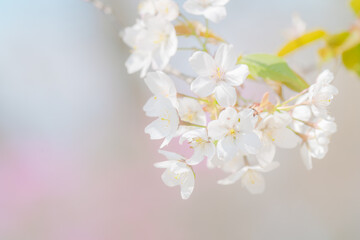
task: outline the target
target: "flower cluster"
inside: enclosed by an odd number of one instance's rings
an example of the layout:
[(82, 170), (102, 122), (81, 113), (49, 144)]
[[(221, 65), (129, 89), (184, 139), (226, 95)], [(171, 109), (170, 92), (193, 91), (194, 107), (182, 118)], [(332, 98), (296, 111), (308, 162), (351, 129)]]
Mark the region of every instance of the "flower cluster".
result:
[[(206, 42), (202, 43), (203, 49), (193, 52), (188, 61), (196, 76), (188, 77), (173, 69), (165, 68), (177, 49), (177, 39), (175, 30), (171, 22), (179, 16), (179, 7), (172, 0), (146, 0), (140, 4), (139, 11), (141, 18), (135, 26), (125, 29), (123, 37), (125, 42), (134, 49), (126, 64), (130, 73), (141, 69), (146, 84), (153, 95), (145, 104), (144, 109), (146, 115), (155, 119), (144, 129), (151, 139), (162, 139), (161, 149), (165, 147), (175, 138), (187, 148), (193, 149), (192, 156), (186, 157), (171, 152), (159, 150), (168, 160), (156, 163), (154, 167), (166, 169), (161, 178), (168, 187), (180, 186), (182, 199), (187, 199), (193, 191), (195, 182), (195, 167), (205, 160), (208, 168), (219, 168), (230, 175), (217, 182), (223, 185), (233, 184), (239, 180), (252, 194), (264, 192), (265, 184), (263, 173), (276, 169), (280, 165), (275, 159), (276, 147), (290, 149), (299, 146), (306, 168), (312, 168), (312, 158), (324, 158), (327, 151), (330, 137), (336, 130), (334, 119), (328, 115), (327, 109), (337, 90), (331, 83), (334, 77), (330, 71), (326, 70), (321, 73), (314, 84), (287, 100), (274, 103), (269, 100), (269, 92), (264, 93), (262, 100), (257, 102), (246, 99), (242, 96), (243, 84), (250, 74), (248, 66), (244, 64), (238, 64), (236, 53), (232, 45), (225, 43), (220, 44), (213, 56), (206, 47)], [(216, 22), (226, 15), (224, 5), (229, 1), (219, 0), (187, 0), (184, 5), (185, 11), (197, 15), (204, 15), (207, 19)], [(173, 75), (189, 83), (190, 95), (178, 92), (172, 78), (168, 75)], [(156, 71), (147, 73), (150, 66)]]
[(175, 29), (171, 22), (177, 18), (179, 14), (179, 10), (177, 4), (171, 0), (146, 0), (140, 4), (138, 10), (140, 16), (135, 25), (127, 28), (122, 32), (123, 40), (128, 46), (132, 48), (132, 53), (126, 62), (126, 68), (130, 74), (141, 70), (141, 77), (145, 76), (150, 67), (155, 70), (161, 70), (167, 65), (171, 57), (176, 53), (178, 43)]

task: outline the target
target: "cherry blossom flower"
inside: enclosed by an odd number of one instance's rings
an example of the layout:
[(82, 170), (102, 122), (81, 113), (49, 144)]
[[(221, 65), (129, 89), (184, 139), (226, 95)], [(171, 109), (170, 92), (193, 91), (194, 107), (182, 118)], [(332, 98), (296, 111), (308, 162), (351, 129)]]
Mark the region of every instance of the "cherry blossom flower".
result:
[[(204, 111), (202, 107), (199, 103), (199, 102), (194, 99), (193, 99), (185, 97), (183, 98), (178, 99), (179, 105), (179, 115), (181, 120), (192, 124), (204, 126), (206, 125), (206, 116)], [(188, 131), (196, 129), (197, 128), (193, 126), (181, 125), (178, 130), (177, 135), (181, 135)]]
[(241, 182), (244, 187), (246, 187), (249, 192), (253, 194), (259, 194), (263, 192), (265, 188), (265, 181), (263, 176), (260, 172), (269, 172), (275, 169), (279, 166), (279, 162), (271, 162), (271, 163), (265, 166), (258, 165), (250, 166), (246, 165), (242, 167), (237, 171), (226, 178), (218, 181), (218, 184), (225, 185), (227, 185), (232, 184), (241, 179)]
[(149, 47), (152, 52), (152, 68), (158, 70), (164, 69), (167, 64), (172, 56), (176, 53), (177, 49), (178, 42), (175, 29), (173, 25), (161, 17), (157, 16), (158, 17), (153, 17), (145, 19), (146, 28), (147, 26), (146, 38), (149, 43)]
[(202, 107), (199, 103), (199, 102), (194, 99), (184, 97), (178, 100), (179, 102), (179, 115), (181, 119), (182, 120), (191, 123), (199, 125), (206, 125), (206, 116), (204, 111)]
[(214, 93), (217, 101), (220, 105), (225, 107), (234, 105), (237, 100), (237, 95), (234, 86), (240, 86), (249, 74), (249, 70), (247, 66), (242, 64), (236, 66), (237, 56), (233, 50), (233, 45), (221, 44), (216, 53), (214, 58), (207, 53), (199, 51), (194, 53), (189, 60), (193, 69), (199, 76), (191, 84), (191, 89), (193, 92), (201, 97), (206, 97)]
[(163, 98), (167, 98), (171, 103), (173, 107), (177, 109), (179, 106), (177, 99), (177, 92), (174, 84), (171, 78), (167, 75), (161, 71), (153, 72), (147, 74), (146, 78), (144, 80), (150, 91), (155, 95), (149, 99), (143, 108), (147, 116), (154, 117), (158, 116), (162, 109), (163, 105), (158, 103), (159, 101), (163, 101), (162, 97)]
[(336, 87), (330, 84), (334, 80), (334, 75), (328, 70), (324, 70), (318, 77), (315, 84), (312, 84), (309, 88), (309, 92), (305, 95), (308, 99), (308, 100), (311, 104), (311, 109), (313, 113), (317, 116), (327, 115), (327, 108), (330, 104), (334, 96), (338, 94), (338, 91)]
[(210, 140), (207, 134), (206, 129), (197, 129), (195, 130), (189, 131), (184, 134), (183, 135), (180, 140), (181, 145), (184, 140), (187, 140), (192, 148), (194, 149), (194, 152), (192, 156), (186, 162), (190, 165), (195, 165), (200, 163), (206, 156), (209, 162), (213, 157), (215, 153), (215, 146)]
[(149, 134), (151, 139), (164, 139), (164, 140), (160, 148), (166, 146), (176, 134), (179, 124), (179, 118), (178, 114), (176, 110), (172, 105), (169, 99), (164, 98), (160, 96), (157, 102), (158, 107), (157, 112), (157, 116), (158, 118), (148, 125), (145, 129), (145, 133)]
[(302, 144), (300, 150), (301, 156), (305, 165), (307, 169), (311, 170), (313, 165), (312, 162), (313, 158), (319, 159), (323, 159), (328, 151), (328, 146), (330, 142), (330, 138), (332, 134), (334, 134), (337, 130), (337, 126), (332, 117), (326, 116), (325, 118), (321, 118), (314, 121), (314, 127), (312, 128), (307, 126), (303, 126), (303, 132), (305, 132), (305, 139)]
[(257, 128), (262, 144), (261, 148), (257, 155), (258, 160), (261, 165), (265, 165), (273, 161), (275, 154), (276, 150), (276, 146), (283, 148), (294, 148), (299, 143), (301, 139), (292, 131), (287, 127), (291, 124), (292, 120), (291, 116), (286, 112), (275, 112), (272, 114), (266, 113), (262, 114), (262, 121), (258, 124)]
[(123, 40), (131, 49), (131, 54), (127, 60), (125, 65), (129, 74), (132, 74), (138, 71), (141, 71), (141, 77), (144, 77), (151, 65), (152, 60), (151, 51), (147, 47), (145, 23), (139, 19), (136, 24), (130, 27), (125, 28), (125, 30), (121, 33)]
[(172, 21), (176, 19), (178, 17), (179, 13), (179, 8), (177, 4), (174, 1), (170, 0), (145, 0), (140, 3), (138, 7), (138, 11), (141, 17), (144, 18), (151, 16), (159, 16), (163, 18), (168, 21)]
[(253, 154), (257, 153), (261, 146), (260, 140), (258, 136), (254, 131), (254, 127), (256, 119), (253, 115), (253, 111), (249, 109), (245, 109), (238, 113), (234, 108), (228, 107), (220, 113), (219, 118), (216, 120), (211, 121), (208, 125), (208, 133), (210, 137), (214, 140), (218, 140), (217, 145), (217, 149), (218, 157), (221, 159), (229, 160), (240, 150), (245, 153)]
[(206, 18), (213, 22), (218, 22), (223, 19), (226, 15), (226, 10), (225, 5), (230, 1), (228, 0), (187, 0), (184, 4), (183, 6), (186, 11), (192, 14), (197, 15), (202, 15)]
[(172, 187), (180, 185), (182, 199), (188, 199), (192, 193), (194, 188), (195, 180), (195, 176), (193, 171), (191, 167), (185, 163), (185, 158), (175, 153), (159, 150), (159, 153), (163, 154), (168, 160), (166, 161), (155, 163), (154, 166), (158, 168), (166, 168), (165, 172), (162, 174), (161, 178), (165, 185)]
[(132, 53), (126, 62), (126, 66), (129, 74), (136, 72), (141, 70), (141, 77), (145, 76), (150, 66), (156, 70), (163, 70), (171, 58), (176, 52), (178, 43), (174, 26), (169, 22), (159, 16), (145, 18), (144, 20), (139, 20), (134, 26), (126, 28), (122, 34), (125, 43), (132, 48)]

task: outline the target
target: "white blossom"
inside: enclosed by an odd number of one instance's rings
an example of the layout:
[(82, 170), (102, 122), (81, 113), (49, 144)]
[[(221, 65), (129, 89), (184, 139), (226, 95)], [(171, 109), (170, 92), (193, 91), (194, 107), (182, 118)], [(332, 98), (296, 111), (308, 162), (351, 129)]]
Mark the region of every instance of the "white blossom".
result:
[(138, 7), (138, 11), (141, 17), (144, 18), (151, 16), (158, 16), (168, 21), (172, 21), (176, 19), (178, 17), (179, 13), (179, 8), (177, 4), (174, 1), (170, 0), (145, 0), (140, 3)]
[(318, 77), (316, 83), (310, 86), (309, 88), (308, 97), (311, 104), (311, 108), (313, 112), (316, 116), (326, 115), (327, 113), (327, 108), (330, 104), (334, 96), (338, 94), (338, 91), (336, 87), (330, 84), (334, 80), (334, 75), (328, 70), (324, 70)]
[(176, 54), (178, 42), (175, 29), (173, 25), (165, 19), (158, 16), (145, 18), (144, 20), (138, 20), (134, 26), (126, 28), (122, 34), (123, 39), (126, 44), (132, 48), (132, 52), (125, 65), (129, 74), (136, 72), (141, 70), (141, 77), (145, 76), (150, 66), (156, 70), (163, 70), (172, 56)]
[(162, 98), (165, 98), (169, 100), (174, 108), (178, 109), (179, 105), (177, 98), (177, 92), (174, 84), (171, 78), (167, 75), (160, 71), (152, 72), (147, 74), (146, 78), (144, 80), (146, 84), (150, 90), (154, 95), (146, 103), (143, 108), (147, 116), (154, 117), (158, 116), (159, 112), (163, 112), (163, 104), (157, 102), (162, 101)]
[(299, 143), (300, 139), (295, 133), (288, 128), (292, 120), (291, 116), (286, 112), (277, 112), (277, 111), (272, 114), (266, 113), (262, 114), (262, 121), (258, 124), (257, 128), (262, 144), (261, 148), (257, 155), (258, 160), (261, 165), (265, 165), (271, 162), (275, 155), (276, 150), (276, 146), (282, 148), (294, 148)]
[(226, 15), (226, 10), (225, 5), (230, 1), (228, 0), (187, 0), (184, 4), (183, 6), (186, 11), (192, 14), (197, 15), (202, 15), (206, 18), (213, 22), (218, 22), (223, 19)]
[(260, 173), (264, 172), (268, 172), (273, 170), (279, 166), (279, 162), (272, 162), (265, 166), (257, 165), (250, 166), (246, 165), (242, 167), (237, 171), (226, 178), (218, 181), (219, 184), (223, 185), (227, 185), (232, 184), (241, 179), (241, 182), (244, 187), (246, 187), (249, 192), (253, 194), (259, 194), (263, 192), (265, 188), (265, 181), (263, 175)]
[(166, 168), (165, 172), (162, 174), (161, 178), (165, 185), (172, 187), (180, 185), (182, 199), (188, 199), (192, 193), (194, 188), (195, 180), (195, 176), (193, 171), (191, 167), (185, 163), (185, 158), (175, 153), (160, 150), (159, 153), (163, 154), (168, 160), (168, 161), (159, 162), (154, 164), (155, 167), (160, 168)]
[(240, 86), (249, 74), (249, 70), (247, 65), (236, 65), (237, 60), (237, 56), (234, 51), (232, 45), (221, 44), (216, 53), (214, 58), (207, 53), (199, 51), (194, 53), (189, 60), (192, 68), (199, 75), (191, 84), (191, 90), (201, 97), (206, 97), (214, 93), (217, 101), (220, 105), (225, 107), (234, 105), (237, 100), (237, 94), (234, 86)]
[(228, 107), (220, 113), (219, 118), (216, 120), (211, 121), (208, 125), (208, 133), (210, 137), (214, 140), (218, 140), (217, 145), (217, 154), (220, 159), (230, 160), (239, 150), (247, 154), (256, 154), (261, 146), (260, 140), (258, 136), (254, 131), (254, 127), (256, 119), (253, 115), (253, 111), (249, 109), (245, 109), (238, 113), (234, 108)]
[[(194, 99), (188, 98), (189, 97), (186, 97), (178, 99), (179, 105), (179, 115), (181, 120), (189, 123), (204, 126), (206, 126), (206, 116), (204, 111), (200, 103)], [(196, 129), (194, 126), (180, 125), (177, 134), (182, 136), (185, 132)]]
[(157, 116), (158, 118), (148, 125), (145, 129), (145, 133), (149, 134), (151, 139), (164, 139), (163, 144), (162, 142), (161, 148), (167, 145), (176, 134), (179, 124), (179, 117), (177, 112), (175, 108), (171, 104), (170, 100), (160, 96), (157, 102), (158, 107)]
[(312, 128), (304, 126), (306, 140), (303, 141), (300, 151), (303, 161), (307, 169), (311, 170), (313, 165), (312, 162), (313, 158), (319, 159), (323, 159), (328, 151), (328, 147), (330, 140), (331, 135), (337, 131), (337, 127), (335, 122), (333, 118), (326, 116), (325, 118), (321, 118), (314, 121), (314, 127)]
[(169, 61), (172, 56), (176, 54), (178, 42), (175, 29), (173, 25), (164, 19), (157, 16), (158, 17), (153, 17), (146, 19), (145, 23), (147, 28), (146, 37), (147, 40), (150, 44), (150, 48), (152, 52), (152, 68), (154, 69), (161, 70), (165, 68)]
[(194, 153), (193, 154), (186, 162), (190, 165), (195, 165), (200, 163), (204, 158), (205, 157), (207, 157), (208, 161), (211, 161), (215, 153), (215, 145), (212, 143), (207, 134), (206, 129), (202, 128), (203, 129), (197, 129), (190, 131), (187, 132), (181, 137), (180, 142), (181, 143), (185, 140), (187, 140), (192, 148), (194, 149)]
[(179, 102), (179, 115), (181, 119), (182, 120), (191, 123), (204, 126), (205, 124), (206, 126), (206, 116), (204, 111), (202, 107), (199, 103), (199, 102), (194, 99), (193, 99), (185, 97), (178, 100)]
[(142, 20), (138, 20), (136, 24), (130, 27), (125, 28), (122, 34), (123, 41), (131, 48), (131, 54), (127, 60), (125, 65), (129, 74), (134, 73), (141, 70), (141, 77), (145, 76), (147, 72), (151, 65), (152, 59), (152, 55), (151, 51), (147, 46), (148, 44), (146, 38), (146, 31), (145, 24)]

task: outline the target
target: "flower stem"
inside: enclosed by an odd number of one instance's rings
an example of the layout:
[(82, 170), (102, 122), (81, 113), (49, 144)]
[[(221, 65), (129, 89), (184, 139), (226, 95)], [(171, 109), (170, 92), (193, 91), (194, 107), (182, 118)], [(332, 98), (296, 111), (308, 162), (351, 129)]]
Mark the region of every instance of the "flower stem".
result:
[(193, 99), (198, 101), (202, 101), (207, 103), (210, 102), (206, 99), (193, 97), (185, 94), (179, 93), (177, 93), (178, 97), (184, 97)]
[(206, 126), (195, 124), (191, 123), (186, 121), (180, 120), (180, 125), (188, 126), (192, 126), (202, 128), (206, 128)]
[(299, 97), (306, 93), (308, 90), (308, 88), (304, 90), (296, 95), (292, 97), (280, 104), (280, 106), (283, 106), (294, 100), (295, 100)]

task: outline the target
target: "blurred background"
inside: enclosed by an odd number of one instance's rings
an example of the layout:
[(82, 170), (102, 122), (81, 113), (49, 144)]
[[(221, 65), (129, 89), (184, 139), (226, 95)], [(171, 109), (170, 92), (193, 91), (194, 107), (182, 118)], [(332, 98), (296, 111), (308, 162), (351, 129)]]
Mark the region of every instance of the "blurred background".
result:
[[(0, 0), (0, 240), (47, 240), (208, 239), (360, 239), (360, 175), (359, 134), (360, 109), (357, 102), (360, 90), (360, 80), (342, 67), (328, 66), (337, 73), (335, 83), (340, 92), (331, 106), (331, 112), (338, 124), (338, 131), (333, 137), (328, 155), (322, 160), (315, 160), (313, 171), (306, 171), (297, 149), (278, 151), (276, 157), (281, 163), (280, 169), (265, 175), (267, 185), (264, 195), (252, 195), (242, 188), (240, 183), (224, 187), (216, 184), (217, 180), (225, 176), (220, 170), (207, 170), (205, 164), (196, 168), (197, 175), (195, 191), (189, 200), (180, 199), (179, 188), (167, 188), (160, 179), (162, 171), (153, 167), (153, 163), (165, 160), (157, 152), (160, 141), (150, 141), (143, 128), (153, 120), (145, 117), (141, 108), (151, 94), (138, 74), (128, 75), (124, 66), (129, 50), (118, 36), (121, 29), (135, 23), (138, 1), (114, 0), (103, 1), (113, 9), (113, 15), (106, 15), (87, 2), (79, 0), (24, 0), (10, 1)], [(235, 45), (238, 53), (274, 53), (287, 41), (284, 36), (285, 29), (290, 28), (292, 15), (297, 12), (304, 20), (309, 30), (323, 28), (334, 33), (349, 28), (355, 18), (346, 0), (233, 0), (227, 5), (228, 17), (217, 25), (211, 24), (210, 28)], [(317, 62), (315, 47), (289, 57), (290, 64), (301, 73)], [(185, 66), (183, 71), (189, 71), (186, 63), (190, 53), (177, 54), (172, 64)], [(316, 74), (320, 73), (320, 68), (306, 75), (307, 82), (314, 82)]]

